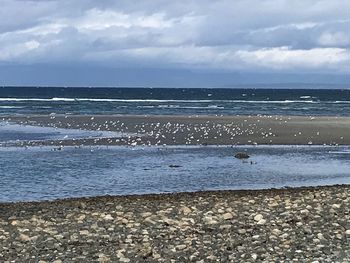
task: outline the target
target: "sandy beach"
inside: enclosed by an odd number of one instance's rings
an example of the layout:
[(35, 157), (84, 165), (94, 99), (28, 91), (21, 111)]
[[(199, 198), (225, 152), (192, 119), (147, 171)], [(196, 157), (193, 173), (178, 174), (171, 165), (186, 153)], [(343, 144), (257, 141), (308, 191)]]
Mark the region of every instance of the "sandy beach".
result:
[(118, 131), (126, 134), (123, 138), (118, 140), (111, 138), (57, 141), (33, 142), (33, 144), (90, 145), (106, 144), (115, 145), (208, 145), (249, 145), (263, 144), (286, 145), (350, 145), (350, 117), (342, 117), (268, 116), (148, 116), (114, 115), (79, 116), (65, 115), (33, 116), (3, 116), (2, 120), (9, 120), (16, 123), (64, 128), (110, 131)]
[(253, 191), (227, 191), (135, 196), (83, 198), (50, 202), (16, 203), (0, 204), (0, 262), (7, 262), (194, 262), (350, 262), (350, 214), (348, 209), (350, 202), (350, 186), (331, 186), (324, 187)]

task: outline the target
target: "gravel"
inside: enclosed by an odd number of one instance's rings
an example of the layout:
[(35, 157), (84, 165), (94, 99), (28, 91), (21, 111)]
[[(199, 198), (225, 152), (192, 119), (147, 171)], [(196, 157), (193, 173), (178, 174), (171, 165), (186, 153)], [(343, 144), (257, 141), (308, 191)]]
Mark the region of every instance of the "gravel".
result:
[(50, 202), (15, 203), (0, 203), (0, 262), (187, 262), (350, 262), (350, 186), (330, 186), (326, 187), (249, 191), (225, 191), (116, 197), (111, 196), (62, 200)]

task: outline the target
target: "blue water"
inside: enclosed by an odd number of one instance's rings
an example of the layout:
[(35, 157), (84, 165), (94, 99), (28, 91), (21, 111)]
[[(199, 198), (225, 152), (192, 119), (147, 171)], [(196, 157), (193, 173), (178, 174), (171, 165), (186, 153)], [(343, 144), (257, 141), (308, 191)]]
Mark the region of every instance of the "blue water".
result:
[[(87, 138), (118, 137), (127, 135), (109, 132), (59, 129), (51, 127), (37, 127), (10, 123), (0, 118), (0, 176), (0, 201), (24, 201), (86, 196), (134, 194), (233, 189), (256, 189), (276, 187), (345, 184), (350, 184), (350, 149), (346, 147), (319, 147), (265, 146), (236, 148), (226, 147), (189, 147), (181, 146), (136, 148), (120, 147), (66, 147), (62, 148), (38, 147), (20, 148), (9, 146), (27, 140), (57, 140)], [(28, 114), (103, 114), (206, 115), (308, 115), (350, 116), (350, 90), (304, 89), (182, 89), (120, 88), (38, 88), (4, 87), (0, 89), (0, 116)], [(252, 156), (247, 163), (233, 158), (234, 152), (247, 150)], [(168, 165), (180, 165), (177, 169)]]
[(48, 114), (52, 113), (69, 114), (151, 114), (182, 115), (194, 114), (217, 115), (255, 115), (259, 114), (270, 115), (313, 115), (350, 116), (350, 90), (330, 89), (300, 89), (296, 86), (289, 89), (280, 89), (276, 88), (270, 89), (180, 89), (174, 88), (170, 89), (152, 88), (80, 88), (42, 87), (38, 88), (22, 87), (0, 87), (0, 115), (23, 114)]
[[(0, 148), (0, 201), (13, 201), (36, 200), (86, 196), (113, 195), (175, 192), (207, 190), (238, 189), (255, 189), (290, 186), (302, 186), (340, 184), (350, 184), (350, 150), (346, 147), (315, 147), (305, 146), (301, 147), (289, 146), (227, 147), (229, 146), (217, 147), (173, 146), (171, 147), (137, 147), (133, 148), (123, 147), (67, 147), (60, 151), (55, 151), (50, 147), (31, 147), (27, 149), (11, 147)], [(247, 151), (252, 156), (246, 163), (232, 157), (238, 151)], [(168, 167), (171, 165), (181, 165), (176, 168)]]

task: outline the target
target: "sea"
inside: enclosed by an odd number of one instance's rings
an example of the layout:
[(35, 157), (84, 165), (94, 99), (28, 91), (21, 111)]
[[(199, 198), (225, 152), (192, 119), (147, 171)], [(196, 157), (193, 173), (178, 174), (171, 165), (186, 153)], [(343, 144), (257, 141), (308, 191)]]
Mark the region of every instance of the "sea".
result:
[[(350, 148), (346, 146), (308, 146), (302, 145), (262, 146), (193, 146), (184, 145), (172, 146), (102, 146), (63, 147), (58, 150), (53, 146), (32, 146), (28, 147), (8, 146), (0, 146), (0, 202), (34, 201), (89, 196), (187, 192), (211, 190), (263, 189), (277, 188), (342, 184), (350, 184)], [(350, 89), (340, 89), (265, 88), (205, 89), (155, 88), (96, 88), (34, 87), (0, 87), (0, 117), (35, 114), (53, 115), (57, 114), (74, 115), (100, 115), (115, 114), (144, 115), (271, 115), (329, 116), (350, 116)], [(113, 132), (61, 129), (24, 125), (10, 122), (4, 119), (0, 123), (0, 145), (12, 145), (5, 142), (15, 141), (83, 138), (116, 137), (121, 135)], [(234, 152), (247, 151), (252, 156), (248, 161), (234, 159)]]
[(288, 115), (311, 115), (350, 116), (350, 89), (302, 89), (297, 87), (284, 88), (236, 88), (232, 89), (206, 88), (193, 88), (189, 89), (177, 88), (92, 88), (36, 87), (0, 87), (0, 115), (23, 114), (48, 114), (52, 113), (63, 114), (98, 114), (167, 115)]

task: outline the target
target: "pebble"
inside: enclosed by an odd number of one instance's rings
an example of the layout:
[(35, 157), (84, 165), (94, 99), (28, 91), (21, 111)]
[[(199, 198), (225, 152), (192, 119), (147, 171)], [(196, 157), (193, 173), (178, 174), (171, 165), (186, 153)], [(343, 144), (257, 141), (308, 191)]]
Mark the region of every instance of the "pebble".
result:
[(256, 224), (259, 225), (263, 225), (267, 222), (266, 221), (265, 219), (263, 219), (259, 220)]
[(263, 219), (263, 215), (259, 214), (257, 214), (254, 218), (254, 220), (258, 222), (259, 221)]
[(186, 207), (183, 207), (180, 209), (183, 214), (186, 215), (190, 214), (192, 211), (190, 208), (185, 206)]
[(109, 214), (106, 215), (102, 218), (105, 220), (113, 220), (114, 218)]
[(19, 237), (22, 242), (26, 242), (30, 241), (30, 237), (29, 236), (24, 234), (20, 234), (20, 236)]
[[(105, 197), (37, 203), (0, 204), (0, 262), (55, 262), (97, 262), (276, 262), (341, 262), (349, 262), (350, 258), (349, 226), (350, 216), (346, 209), (350, 202), (350, 192), (348, 186), (337, 186), (306, 189), (285, 189), (276, 191), (272, 190), (239, 193), (235, 192), (206, 192), (166, 195), (122, 197)], [(80, 205), (83, 201), (85, 208)], [(330, 214), (331, 209), (336, 212)]]
[(226, 213), (222, 215), (222, 216), (224, 220), (228, 220), (233, 219), (233, 214), (231, 213)]

